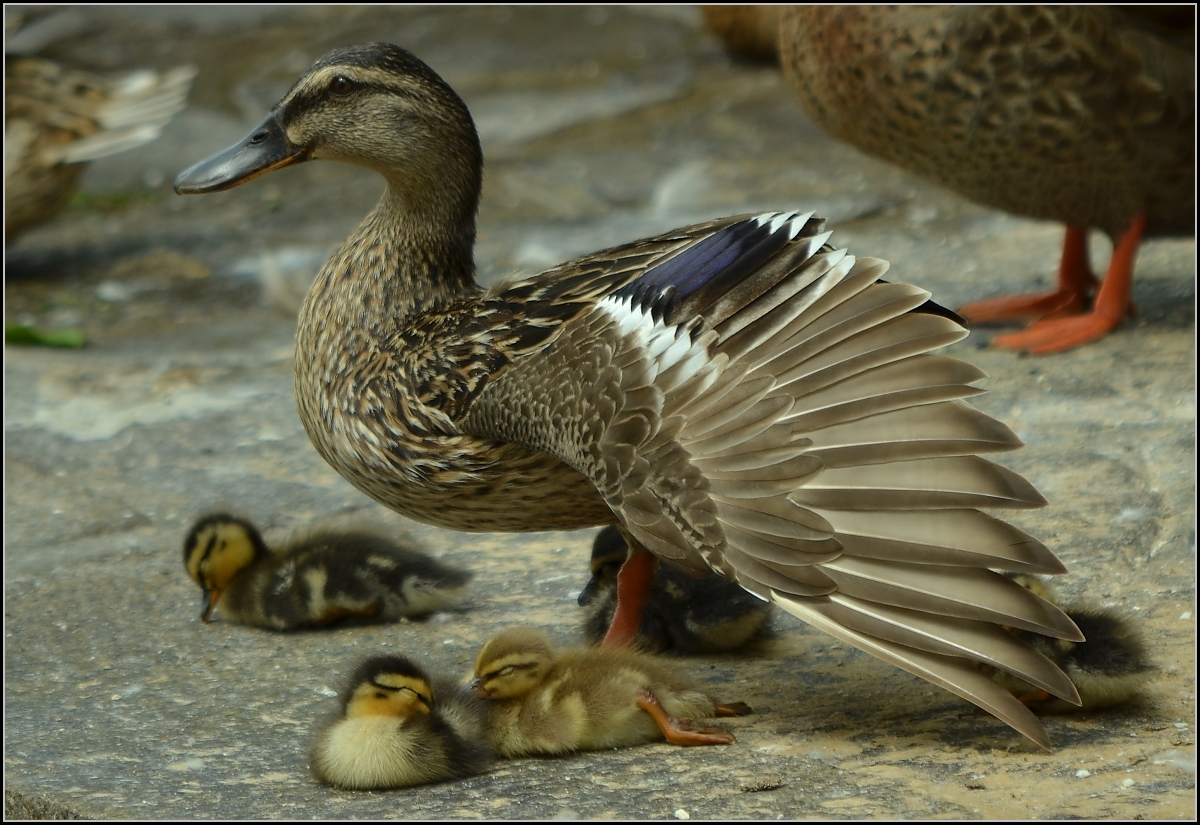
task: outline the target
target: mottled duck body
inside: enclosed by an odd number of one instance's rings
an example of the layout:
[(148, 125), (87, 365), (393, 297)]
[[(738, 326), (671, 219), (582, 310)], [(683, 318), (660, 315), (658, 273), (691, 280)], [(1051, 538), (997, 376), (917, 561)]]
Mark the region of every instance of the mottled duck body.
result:
[(1046, 502), (1026, 480), (978, 455), (1017, 448), (1012, 431), (966, 404), (982, 371), (931, 351), (966, 336), (960, 323), (915, 286), (880, 281), (888, 264), (833, 248), (821, 220), (809, 214), (772, 213), (711, 220), (573, 260), (528, 279), (483, 290), (475, 283), (473, 251), (483, 161), (477, 135), (464, 102), (429, 67), (400, 47), (373, 44), (334, 50), (315, 64), (246, 140), (180, 174), (176, 191), (194, 194), (225, 189), (286, 165), (317, 159), (341, 160), (377, 170), (387, 183), (379, 204), (322, 269), (301, 313), (296, 344), (296, 389), (302, 422), (320, 454), (359, 489), (411, 518), (457, 529), (527, 531), (619, 525), (632, 551), (618, 578), (618, 608), (606, 644), (632, 641), (657, 558), (679, 569), (719, 575), (848, 642), (973, 701), (1047, 747), (1045, 732), (1024, 706), (979, 671), (978, 662), (993, 664), (1072, 702), (1076, 691), (1061, 670), (1003, 629), (1011, 626), (1078, 640), (1078, 631), (1061, 612), (990, 568), (1060, 574), (1063, 565), (1038, 541), (977, 508), (1038, 507)]
[[(995, 338), (994, 344), (1039, 353), (1069, 348), (1102, 337), (1130, 312), (1133, 261), (1142, 238), (1194, 235), (1195, 10), (1148, 7), (1040, 6), (856, 7), (796, 6), (783, 13), (780, 44), (783, 69), (812, 118), (829, 133), (871, 155), (909, 169), (981, 203), (1025, 216), (1062, 222), (1068, 226), (1057, 290), (1050, 294), (975, 303), (960, 311), (974, 322), (1040, 317), (1028, 330)], [(1088, 264), (1086, 234), (1093, 227), (1113, 239), (1114, 255), (1099, 291)]]

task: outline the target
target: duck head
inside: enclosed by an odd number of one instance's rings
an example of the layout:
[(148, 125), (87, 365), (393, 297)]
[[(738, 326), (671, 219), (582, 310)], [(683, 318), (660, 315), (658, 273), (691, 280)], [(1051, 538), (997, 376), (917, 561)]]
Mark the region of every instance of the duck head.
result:
[(466, 209), (473, 221), (481, 184), (482, 152), (472, 119), (464, 102), (431, 68), (404, 49), (384, 42), (334, 49), (315, 63), (245, 139), (183, 171), (174, 182), (178, 194), (198, 194), (228, 189), (280, 168), (317, 159), (342, 161), (375, 169), (387, 179), (391, 191), (413, 206)]

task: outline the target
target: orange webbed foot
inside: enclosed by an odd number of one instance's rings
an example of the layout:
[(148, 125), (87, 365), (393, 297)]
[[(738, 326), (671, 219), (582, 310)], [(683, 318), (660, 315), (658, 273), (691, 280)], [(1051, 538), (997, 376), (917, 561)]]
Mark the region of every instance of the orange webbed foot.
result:
[[(1092, 312), (1067, 317), (1047, 318), (1036, 322), (1023, 331), (997, 336), (991, 342), (995, 346), (1038, 354), (1044, 354), (1062, 351), (1102, 338), (1122, 321), (1126, 315), (1135, 313), (1132, 301), (1132, 274), (1134, 261), (1146, 224), (1146, 215), (1137, 215), (1116, 243), (1108, 270), (1097, 294)], [(1078, 276), (1078, 254), (1068, 254), (1067, 248), (1081, 243), (1082, 233), (1069, 227), (1060, 277), (1060, 292), (1067, 283), (1066, 270), (1071, 269)], [(1068, 258), (1075, 259), (1069, 268)], [(1083, 260), (1086, 269), (1086, 249)]]
[(1059, 318), (1077, 314), (1085, 310), (1092, 292), (1060, 287), (1053, 292), (992, 299), (970, 303), (959, 308), (957, 312), (973, 324), (983, 324), (1018, 320)]
[(1039, 321), (1022, 331), (996, 336), (991, 341), (993, 346), (1036, 354), (1047, 354), (1067, 350), (1102, 338), (1120, 323), (1121, 318), (1106, 318), (1093, 312), (1068, 318)]
[(746, 703), (740, 702), (729, 703), (715, 704), (714, 713), (717, 717), (733, 717), (750, 715), (754, 712)]
[(735, 743), (733, 734), (716, 727), (696, 728), (691, 719), (681, 719), (671, 716), (653, 694), (646, 690), (641, 690), (638, 696), (638, 707), (648, 713), (655, 721), (669, 743), (682, 746), (723, 745)]
[(1088, 259), (1086, 228), (1067, 227), (1058, 276), (1058, 285), (1053, 292), (1024, 296), (999, 298), (968, 304), (957, 311), (973, 323), (989, 323), (1018, 320), (1061, 318), (1081, 313), (1086, 310), (1098, 283), (1091, 271)]

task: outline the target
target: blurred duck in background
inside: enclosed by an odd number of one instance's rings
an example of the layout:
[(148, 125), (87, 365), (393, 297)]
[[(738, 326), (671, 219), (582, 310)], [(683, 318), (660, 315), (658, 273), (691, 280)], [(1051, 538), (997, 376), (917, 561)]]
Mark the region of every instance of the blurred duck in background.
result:
[[(987, 206), (1067, 225), (1056, 289), (1044, 294), (986, 300), (963, 306), (960, 314), (975, 323), (1033, 320), (1029, 329), (993, 338), (994, 346), (1050, 354), (1102, 338), (1132, 312), (1132, 275), (1137, 251), (1144, 238), (1195, 236), (1195, 6), (817, 6), (706, 8), (707, 23), (735, 56), (762, 54), (770, 48), (774, 28), (782, 69), (811, 118), (831, 135), (872, 156), (905, 168)], [(1104, 281), (1098, 284), (1088, 262), (1087, 231), (1095, 227), (1112, 239), (1114, 250)]]
[(5, 12), (5, 144), (4, 165), (6, 242), (11, 242), (22, 232), (55, 216), (63, 209), (75, 191), (88, 162), (133, 149), (156, 139), (170, 120), (184, 108), (197, 69), (185, 65), (162, 73), (146, 69), (118, 78), (100, 77), (31, 55), (50, 41), (81, 26), (77, 13), (61, 12), (38, 18)]

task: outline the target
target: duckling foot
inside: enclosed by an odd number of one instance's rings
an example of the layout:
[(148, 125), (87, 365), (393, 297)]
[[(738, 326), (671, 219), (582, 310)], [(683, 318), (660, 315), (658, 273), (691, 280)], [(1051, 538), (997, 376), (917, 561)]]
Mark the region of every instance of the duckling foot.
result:
[(655, 696), (647, 690), (641, 690), (638, 695), (638, 707), (648, 713), (656, 723), (669, 743), (681, 746), (720, 745), (735, 743), (734, 735), (718, 727), (696, 728), (691, 720), (677, 718), (670, 715)]
[(1132, 302), (1132, 275), (1134, 260), (1144, 232), (1146, 221), (1145, 215), (1137, 215), (1116, 243), (1108, 271), (1097, 295), (1092, 312), (1074, 317), (1040, 321), (1020, 332), (997, 336), (991, 343), (996, 346), (1041, 354), (1063, 351), (1101, 338), (1118, 325), (1125, 316), (1135, 312)]
[(628, 557), (619, 570), (617, 578), (617, 602), (611, 623), (602, 643), (602, 647), (632, 647), (638, 631), (657, 564), (657, 559), (626, 535), (631, 550)]
[(346, 619), (370, 619), (376, 617), (381, 609), (381, 604), (378, 600), (359, 608), (349, 608), (339, 605), (334, 605), (327, 609), (315, 623), (318, 626), (330, 625)]
[(1051, 319), (1077, 315), (1084, 311), (1098, 284), (1090, 269), (1085, 228), (1069, 226), (1066, 231), (1056, 290), (1049, 293), (993, 299), (965, 305), (957, 311), (973, 323), (988, 323), (1032, 319)]
[(714, 714), (719, 717), (729, 717), (750, 715), (754, 712), (746, 703), (740, 702), (735, 703), (721, 704), (715, 704)]
[(1016, 697), (1024, 706), (1031, 707), (1049, 701), (1052, 697), (1050, 693), (1044, 690), (1035, 690)]

